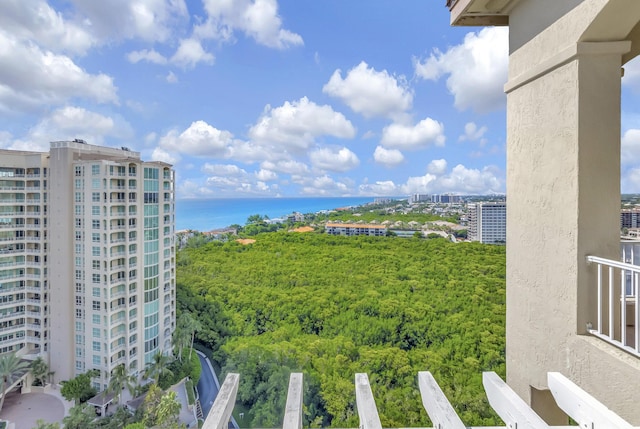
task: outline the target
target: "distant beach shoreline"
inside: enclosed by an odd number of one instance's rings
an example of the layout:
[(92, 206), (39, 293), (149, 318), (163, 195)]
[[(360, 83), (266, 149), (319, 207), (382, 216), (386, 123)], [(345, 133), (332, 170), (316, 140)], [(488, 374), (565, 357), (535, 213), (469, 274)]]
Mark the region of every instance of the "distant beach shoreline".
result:
[(247, 218), (252, 215), (257, 214), (271, 218), (279, 218), (295, 212), (306, 213), (315, 213), (325, 210), (333, 210), (339, 208), (351, 206), (358, 206), (373, 202), (377, 197), (317, 197), (313, 198), (234, 198), (199, 200), (177, 200), (176, 205), (176, 230), (189, 230), (208, 231), (227, 227), (235, 224), (245, 225)]

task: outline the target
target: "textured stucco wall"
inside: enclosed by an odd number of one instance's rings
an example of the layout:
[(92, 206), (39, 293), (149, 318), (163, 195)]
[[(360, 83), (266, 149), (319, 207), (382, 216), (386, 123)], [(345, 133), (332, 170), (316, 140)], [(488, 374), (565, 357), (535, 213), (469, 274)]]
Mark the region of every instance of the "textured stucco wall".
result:
[(586, 325), (595, 315), (595, 269), (586, 265), (586, 256), (590, 254), (613, 259), (619, 259), (620, 155), (620, 72), (623, 54), (631, 48), (628, 42), (579, 43), (584, 32), (605, 6), (616, 1), (586, 0), (511, 55), (510, 80), (506, 87), (508, 92), (507, 196), (509, 204), (507, 228), (507, 376), (509, 384), (526, 400), (531, 401), (532, 388), (546, 390), (546, 374), (550, 371), (561, 372), (633, 424), (640, 424), (640, 360), (633, 358), (594, 338), (586, 336)]

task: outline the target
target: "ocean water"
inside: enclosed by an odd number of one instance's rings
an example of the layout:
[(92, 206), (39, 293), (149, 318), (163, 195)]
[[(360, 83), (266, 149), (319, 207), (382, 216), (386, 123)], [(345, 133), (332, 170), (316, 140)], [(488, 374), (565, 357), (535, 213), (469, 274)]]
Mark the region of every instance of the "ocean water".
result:
[(360, 205), (375, 201), (373, 197), (326, 197), (324, 198), (242, 198), (198, 200), (177, 200), (176, 205), (176, 230), (190, 229), (204, 231), (221, 228), (234, 224), (245, 225), (247, 218), (252, 215), (257, 214), (271, 218), (279, 218), (297, 211), (301, 213), (313, 213), (323, 210), (329, 210), (342, 207)]

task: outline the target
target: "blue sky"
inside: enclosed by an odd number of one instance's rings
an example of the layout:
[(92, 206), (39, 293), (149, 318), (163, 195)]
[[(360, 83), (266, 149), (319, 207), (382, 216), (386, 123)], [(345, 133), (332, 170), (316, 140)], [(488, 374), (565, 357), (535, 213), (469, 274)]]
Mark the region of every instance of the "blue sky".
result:
[[(503, 28), (451, 28), (445, 1), (243, 0), (65, 0), (4, 0), (0, 5), (0, 148), (47, 150), (50, 141), (81, 138), (90, 143), (140, 150), (144, 159), (167, 161), (176, 166), (178, 198), (389, 195), (455, 192), (465, 194), (501, 193), (505, 191), (505, 98), (502, 89), (506, 79), (508, 31)], [(640, 67), (631, 64), (623, 81), (623, 192), (640, 192), (640, 114), (636, 108), (640, 78)]]

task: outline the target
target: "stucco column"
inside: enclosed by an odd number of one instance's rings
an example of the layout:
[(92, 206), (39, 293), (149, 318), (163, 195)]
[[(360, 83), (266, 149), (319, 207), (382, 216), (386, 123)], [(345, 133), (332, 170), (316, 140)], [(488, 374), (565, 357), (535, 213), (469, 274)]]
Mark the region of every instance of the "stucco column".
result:
[[(507, 87), (507, 267), (507, 377), (509, 385), (535, 407), (537, 401), (532, 396), (532, 388), (544, 391), (547, 387), (546, 374), (550, 371), (558, 371), (570, 377), (575, 373), (580, 351), (574, 348), (577, 335), (586, 334), (586, 325), (595, 310), (594, 280), (586, 263), (586, 255), (594, 255), (614, 259), (619, 259), (620, 179), (620, 94), (622, 54), (630, 50), (630, 42), (575, 43), (542, 63), (530, 63), (518, 76), (511, 76)], [(548, 409), (551, 421), (556, 414)]]

